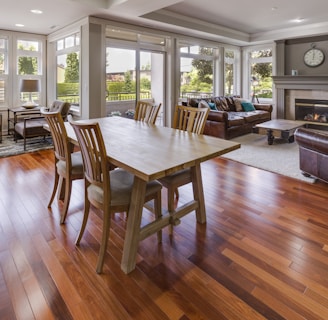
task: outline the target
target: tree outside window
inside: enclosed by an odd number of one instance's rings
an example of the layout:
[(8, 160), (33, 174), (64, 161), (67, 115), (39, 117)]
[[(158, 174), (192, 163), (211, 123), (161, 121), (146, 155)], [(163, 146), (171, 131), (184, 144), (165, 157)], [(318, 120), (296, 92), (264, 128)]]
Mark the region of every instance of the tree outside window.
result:
[(253, 93), (259, 98), (272, 98), (272, 49), (268, 47), (268, 49), (257, 50), (250, 53), (251, 69), (251, 78), (250, 80), (252, 85), (253, 78), (257, 80), (257, 85), (252, 87)]
[(208, 96), (212, 95), (213, 91), (213, 48), (202, 47), (192, 46), (190, 47), (182, 47), (180, 50), (181, 55), (180, 60), (180, 73), (181, 77), (180, 94), (182, 98), (187, 97), (191, 97)]

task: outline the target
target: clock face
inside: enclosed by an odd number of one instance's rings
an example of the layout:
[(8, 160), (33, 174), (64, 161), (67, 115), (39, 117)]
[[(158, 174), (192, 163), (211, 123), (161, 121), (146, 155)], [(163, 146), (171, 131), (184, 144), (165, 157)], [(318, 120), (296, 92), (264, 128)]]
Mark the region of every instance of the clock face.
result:
[(307, 66), (312, 67), (316, 67), (322, 64), (325, 58), (323, 51), (319, 49), (313, 48), (312, 48), (305, 53), (304, 58), (304, 62)]

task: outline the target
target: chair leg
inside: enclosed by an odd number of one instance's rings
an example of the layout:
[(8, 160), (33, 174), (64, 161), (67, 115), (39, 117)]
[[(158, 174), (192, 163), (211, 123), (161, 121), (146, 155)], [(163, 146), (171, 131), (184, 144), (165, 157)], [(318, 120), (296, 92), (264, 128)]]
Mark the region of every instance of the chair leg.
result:
[(179, 193), (178, 188), (175, 188), (174, 192), (175, 192), (176, 198), (178, 201), (179, 197)]
[(109, 235), (110, 231), (111, 217), (110, 211), (108, 205), (105, 205), (104, 212), (103, 224), (102, 239), (100, 248), (99, 253), (96, 271), (98, 274), (102, 273), (103, 269), (104, 260), (107, 249)]
[[(174, 189), (170, 187), (167, 188), (168, 207), (169, 214), (171, 214), (174, 210), (174, 194), (176, 189)], [(169, 235), (172, 235), (173, 233), (173, 224), (170, 224), (169, 227)]]
[(75, 242), (76, 245), (80, 245), (79, 244), (84, 233), (85, 229), (88, 219), (90, 208), (90, 203), (87, 197), (87, 184), (85, 180), (85, 191), (84, 208), (84, 212), (83, 219), (80, 231), (77, 238)]
[(70, 177), (66, 177), (65, 180), (65, 191), (64, 202), (62, 211), (61, 215), (61, 219), (60, 223), (63, 224), (65, 221), (67, 214), (69, 204), (71, 195), (72, 183), (72, 181)]
[(50, 208), (56, 194), (57, 188), (58, 188), (59, 176), (55, 167), (55, 177), (53, 190), (48, 204), (48, 208)]
[[(154, 199), (154, 213), (157, 221), (161, 216), (162, 218), (162, 212), (161, 195), (161, 189), (158, 193), (157, 191), (156, 197)], [(158, 243), (161, 243), (162, 241), (162, 229), (160, 229), (157, 233), (157, 237)]]

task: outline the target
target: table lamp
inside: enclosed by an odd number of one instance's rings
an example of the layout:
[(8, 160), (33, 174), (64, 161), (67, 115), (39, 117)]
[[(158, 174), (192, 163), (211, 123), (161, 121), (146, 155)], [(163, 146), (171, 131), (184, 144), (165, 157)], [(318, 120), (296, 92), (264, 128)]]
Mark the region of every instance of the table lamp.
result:
[(35, 92), (39, 92), (39, 80), (33, 79), (22, 79), (20, 87), (20, 92), (28, 92), (29, 94), (29, 101), (23, 104), (23, 107), (28, 108), (33, 108), (37, 106), (36, 102), (35, 104), (32, 98), (32, 93)]

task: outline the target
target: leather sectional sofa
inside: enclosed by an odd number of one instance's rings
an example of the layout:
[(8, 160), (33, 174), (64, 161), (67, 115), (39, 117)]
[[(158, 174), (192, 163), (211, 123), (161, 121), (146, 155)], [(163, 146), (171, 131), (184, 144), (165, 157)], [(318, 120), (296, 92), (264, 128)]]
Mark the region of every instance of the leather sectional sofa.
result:
[(204, 134), (226, 139), (231, 139), (238, 136), (253, 132), (253, 128), (256, 124), (271, 120), (271, 116), (273, 108), (271, 104), (252, 104), (255, 110), (245, 111), (250, 109), (243, 108), (243, 102), (247, 102), (246, 100), (239, 97), (222, 97), (215, 97), (204, 99), (189, 99), (187, 104), (195, 107), (206, 106), (210, 107), (210, 111), (205, 125)]

